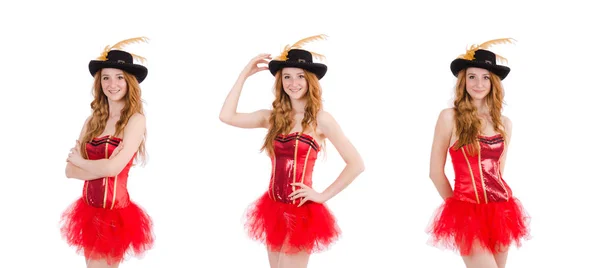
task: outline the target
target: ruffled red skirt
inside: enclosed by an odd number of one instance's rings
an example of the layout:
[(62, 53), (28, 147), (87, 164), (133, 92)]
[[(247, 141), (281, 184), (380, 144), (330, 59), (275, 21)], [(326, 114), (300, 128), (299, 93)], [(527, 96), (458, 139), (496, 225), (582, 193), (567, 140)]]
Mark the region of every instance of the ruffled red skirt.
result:
[(440, 247), (458, 251), (463, 256), (470, 255), (474, 242), (478, 242), (483, 249), (495, 254), (513, 244), (520, 247), (522, 240), (529, 238), (529, 228), (528, 230), (529, 217), (519, 201), (514, 197), (506, 202), (497, 202), (485, 204), (478, 204), (461, 201), (454, 198), (447, 199), (443, 205), (437, 210), (433, 223), (429, 227), (428, 231), (432, 236), (432, 244)]
[(274, 201), (266, 193), (252, 204), (247, 212), (246, 230), (251, 238), (266, 244), (269, 250), (282, 252), (288, 254), (292, 254), (304, 251), (310, 253), (316, 253), (327, 249), (332, 243), (336, 241), (341, 233), (335, 218), (325, 205), (309, 201), (301, 206)]
[(82, 197), (76, 201), (62, 214), (61, 221), (62, 222), (61, 231), (62, 235), (66, 240), (69, 245), (76, 247), (79, 254), (83, 252), (86, 259), (104, 259), (110, 264), (122, 262), (126, 254), (141, 256), (144, 252), (152, 247), (154, 242), (154, 237), (152, 231), (152, 222), (150, 217), (139, 206), (132, 202), (126, 207), (112, 210), (93, 207), (85, 203)]

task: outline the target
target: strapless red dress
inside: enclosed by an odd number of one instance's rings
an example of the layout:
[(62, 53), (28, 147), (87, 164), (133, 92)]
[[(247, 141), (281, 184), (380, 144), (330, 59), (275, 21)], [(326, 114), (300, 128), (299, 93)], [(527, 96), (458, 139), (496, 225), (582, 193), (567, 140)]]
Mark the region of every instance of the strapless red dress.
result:
[(513, 197), (511, 188), (505, 182), (500, 171), (500, 159), (504, 151), (505, 142), (501, 134), (487, 137), (479, 136), (480, 151), (471, 157), (464, 146), (455, 151), (451, 146), (449, 153), (451, 157), (455, 175), (453, 196), (446, 199), (444, 203), (437, 211), (429, 230), (434, 245), (457, 250), (463, 256), (470, 255), (473, 244), (476, 240), (484, 249), (496, 254), (500, 249), (514, 244), (520, 246), (522, 241), (529, 236), (528, 222), (529, 218), (526, 212), (517, 198)]
[(272, 164), (272, 173), (267, 191), (256, 201), (250, 207), (247, 214), (246, 228), (250, 237), (267, 245), (268, 249), (272, 251), (278, 251), (290, 254), (302, 251), (313, 253), (325, 250), (338, 238), (341, 233), (336, 223), (336, 219), (325, 205), (309, 201), (298, 207), (300, 199), (290, 200), (289, 195), (299, 187), (289, 185), (295, 182), (301, 182), (312, 188), (312, 172), (320, 147), (318, 143), (309, 135), (301, 133), (292, 133), (287, 135), (279, 135), (274, 142), (274, 154), (271, 158)]
[[(69, 245), (76, 247), (78, 253), (83, 253), (86, 259), (104, 259), (110, 264), (122, 262), (128, 253), (139, 256), (152, 247), (154, 242), (154, 237), (152, 231), (152, 220), (143, 209), (131, 201), (127, 189), (128, 173), (135, 157), (135, 154), (122, 171), (116, 177), (108, 177), (85, 181), (82, 196), (69, 207), (62, 215), (61, 219), (62, 223), (61, 232)], [(99, 137), (86, 144), (86, 152), (89, 160), (94, 160), (108, 158), (120, 143), (121, 139), (109, 136)]]

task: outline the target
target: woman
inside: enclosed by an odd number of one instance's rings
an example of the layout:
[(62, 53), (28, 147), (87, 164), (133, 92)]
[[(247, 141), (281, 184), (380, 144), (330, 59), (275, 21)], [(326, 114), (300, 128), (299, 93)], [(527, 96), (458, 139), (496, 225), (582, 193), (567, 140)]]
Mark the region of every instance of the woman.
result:
[[(445, 203), (440, 208), (431, 229), (431, 233), (435, 242), (459, 251), (467, 267), (505, 267), (509, 245), (514, 244), (520, 245), (521, 240), (528, 235), (527, 217), (517, 198), (513, 197), (511, 190), (502, 177), (512, 130), (512, 124), (509, 118), (501, 114), (504, 92), (501, 81), (509, 74), (511, 68), (496, 64), (496, 58), (505, 59), (485, 49), (492, 45), (502, 43), (511, 43), (512, 39), (497, 39), (472, 47), (465, 53), (451, 63), (451, 71), (457, 78), (455, 93), (454, 107), (443, 110), (440, 114), (436, 125), (430, 164), (430, 177)], [(451, 157), (455, 174), (454, 189), (452, 189), (444, 172), (444, 167), (448, 150)]]
[[(267, 54), (261, 54), (252, 59), (243, 70), (226, 99), (220, 114), (220, 121), (239, 128), (268, 128), (262, 149), (266, 151), (272, 160), (272, 173), (268, 189), (249, 209), (247, 225), (249, 236), (265, 243), (268, 251), (269, 263), (272, 268), (306, 267), (311, 254), (325, 249), (338, 238), (340, 231), (333, 216), (324, 204), (350, 184), (364, 169), (363, 162), (358, 152), (346, 137), (333, 117), (322, 109), (320, 79), (324, 77), (328, 67), (320, 63), (313, 63), (313, 55), (319, 55), (300, 48), (305, 44), (325, 37), (321, 35), (306, 38), (291, 46), (287, 46), (278, 59), (269, 61), (272, 57)], [(268, 69), (275, 77), (275, 99), (270, 110), (260, 110), (250, 113), (237, 113), (237, 106), (242, 87), (247, 78), (256, 73)], [(336, 180), (321, 193), (312, 189), (312, 172), (315, 161), (325, 139), (329, 139), (339, 152), (347, 165)], [(261, 65), (268, 63), (268, 68)]]
[(76, 145), (71, 151), (67, 160), (66, 177), (84, 180), (83, 195), (62, 214), (63, 225), (60, 230), (70, 246), (76, 246), (78, 252), (83, 251), (88, 268), (116, 268), (130, 250), (138, 256), (153, 246), (152, 219), (137, 205), (130, 200), (127, 188), (128, 172), (136, 157), (144, 162), (146, 125), (141, 96), (140, 84), (147, 76), (147, 67), (133, 63), (133, 58), (144, 59), (119, 49), (128, 44), (139, 42), (147, 42), (145, 37), (124, 40), (111, 47), (107, 47), (99, 59), (90, 61), (89, 70), (94, 79), (93, 93), (94, 99), (91, 104), (92, 113), (85, 122)]

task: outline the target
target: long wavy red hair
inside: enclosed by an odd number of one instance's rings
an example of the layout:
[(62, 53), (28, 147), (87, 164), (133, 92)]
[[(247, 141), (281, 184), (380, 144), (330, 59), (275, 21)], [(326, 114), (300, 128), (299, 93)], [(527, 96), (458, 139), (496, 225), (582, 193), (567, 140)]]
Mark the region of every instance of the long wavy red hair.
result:
[[(466, 68), (459, 72), (457, 81), (455, 87), (454, 111), (455, 115), (454, 121), (458, 138), (457, 142), (453, 148), (458, 149), (463, 146), (467, 146), (467, 150), (470, 155), (474, 154), (475, 150), (479, 150), (478, 136), (481, 132), (482, 124), (478, 114), (477, 108), (473, 105), (472, 100), (466, 89)], [(502, 116), (501, 112), (503, 107), (504, 91), (500, 78), (496, 75), (490, 72), (491, 89), (489, 94), (486, 97), (485, 101), (489, 109), (491, 118), (493, 123), (494, 130), (506, 138), (506, 135), (502, 121)]]
[[(269, 128), (264, 141), (261, 151), (266, 150), (269, 155), (273, 155), (274, 150), (273, 147), (274, 140), (278, 134), (289, 134), (295, 124), (292, 111), (293, 113), (290, 97), (284, 92), (281, 70), (275, 75), (275, 82), (274, 87), (275, 99), (272, 103), (272, 111), (269, 120)], [(304, 112), (304, 117), (302, 121), (302, 133), (309, 129), (316, 133), (317, 121), (317, 114), (322, 108), (322, 89), (318, 79), (315, 74), (305, 70), (305, 77), (308, 87), (308, 91), (305, 96), (307, 100)]]
[[(101, 70), (95, 74), (92, 92), (94, 98), (90, 105), (92, 110), (92, 115), (87, 125), (86, 131), (83, 136), (83, 141), (80, 148), (81, 152), (86, 152), (85, 145), (95, 137), (97, 137), (104, 132), (109, 116), (109, 106), (107, 97), (103, 92), (101, 84)], [(132, 115), (136, 113), (144, 114), (143, 107), (143, 101), (141, 97), (141, 88), (136, 78), (131, 74), (123, 71), (124, 77), (127, 84), (127, 91), (124, 97), (125, 104), (121, 112), (120, 119), (116, 122), (114, 137), (123, 133), (124, 129)], [(146, 131), (144, 131), (144, 138), (141, 143), (136, 154), (136, 160), (144, 164), (146, 160), (145, 140), (146, 136)], [(82, 156), (87, 158), (87, 155)]]

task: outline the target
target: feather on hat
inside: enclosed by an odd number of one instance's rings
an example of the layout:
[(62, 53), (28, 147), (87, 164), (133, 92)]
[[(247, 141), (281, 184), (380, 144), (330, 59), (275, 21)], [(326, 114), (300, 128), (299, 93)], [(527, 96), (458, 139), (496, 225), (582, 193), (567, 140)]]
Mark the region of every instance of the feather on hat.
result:
[(317, 77), (319, 79), (323, 78), (327, 71), (327, 67), (325, 64), (313, 62), (313, 58), (321, 59), (325, 59), (324, 55), (303, 49), (303, 46), (311, 42), (319, 40), (325, 40), (328, 36), (321, 34), (304, 38), (291, 45), (286, 45), (280, 55), (269, 62), (269, 69), (273, 76), (280, 70), (286, 67), (291, 67), (300, 68), (308, 71), (314, 73)]
[(510, 38), (502, 38), (488, 41), (478, 45), (471, 45), (464, 54), (459, 55), (456, 59), (451, 62), (451, 70), (454, 76), (458, 76), (458, 73), (462, 70), (469, 67), (476, 67), (486, 69), (499, 76), (502, 81), (511, 72), (509, 67), (497, 64), (497, 61), (502, 62), (507, 62), (507, 59), (488, 50), (487, 49), (494, 45), (501, 44), (513, 43), (517, 40)]
[(106, 46), (98, 58), (89, 62), (89, 70), (92, 76), (93, 76), (100, 70), (104, 68), (114, 68), (123, 70), (135, 76), (140, 84), (146, 77), (149, 70), (145, 66), (133, 63), (134, 59), (143, 63), (146, 62), (146, 58), (127, 52), (123, 50), (125, 46), (136, 43), (147, 43), (149, 39), (146, 37), (135, 37), (137, 38), (132, 38), (121, 41), (111, 46)]

